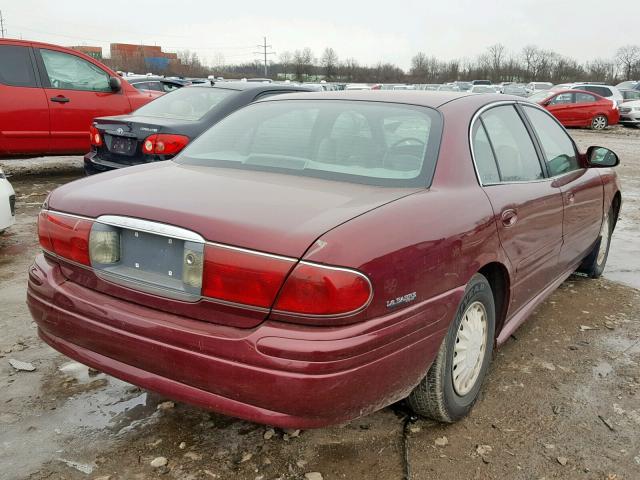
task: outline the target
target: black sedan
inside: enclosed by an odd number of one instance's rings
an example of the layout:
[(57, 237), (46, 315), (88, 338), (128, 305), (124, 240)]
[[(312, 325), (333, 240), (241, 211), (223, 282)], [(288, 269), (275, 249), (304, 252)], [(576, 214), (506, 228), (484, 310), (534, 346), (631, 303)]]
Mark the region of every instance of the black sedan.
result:
[(278, 84), (260, 84), (248, 82), (224, 82), (213, 85), (204, 84), (182, 88), (156, 99), (128, 115), (123, 115), (95, 118), (90, 129), (92, 150), (84, 156), (85, 173), (89, 175), (119, 168), (170, 159), (186, 146), (189, 142), (230, 113), (258, 99), (277, 94), (309, 91), (307, 87)]

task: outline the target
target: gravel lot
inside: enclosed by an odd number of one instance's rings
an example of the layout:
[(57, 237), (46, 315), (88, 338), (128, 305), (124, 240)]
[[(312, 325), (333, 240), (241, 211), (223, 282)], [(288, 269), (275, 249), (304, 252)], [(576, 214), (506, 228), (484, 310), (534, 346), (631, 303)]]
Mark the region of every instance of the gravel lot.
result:
[[(53, 351), (38, 339), (25, 304), (26, 271), (38, 249), (34, 219), (45, 196), (52, 188), (79, 177), (80, 158), (0, 161), (7, 172), (17, 174), (11, 180), (17, 193), (18, 222), (0, 240), (0, 479), (265, 479), (357, 479), (364, 478), (401, 479), (407, 465), (416, 479), (488, 479), (640, 479), (640, 209), (640, 130), (616, 128), (600, 133), (579, 129), (570, 132), (581, 146), (600, 145), (614, 149), (622, 158), (623, 206), (621, 219), (614, 235), (605, 278), (593, 281), (576, 275), (565, 282), (497, 354), (480, 400), (468, 418), (458, 424), (445, 426), (420, 420), (406, 425), (401, 404), (337, 427), (306, 431), (279, 431), (173, 402), (77, 364)], [(15, 371), (9, 360), (31, 362), (36, 371)], [(405, 440), (408, 462), (403, 461)]]

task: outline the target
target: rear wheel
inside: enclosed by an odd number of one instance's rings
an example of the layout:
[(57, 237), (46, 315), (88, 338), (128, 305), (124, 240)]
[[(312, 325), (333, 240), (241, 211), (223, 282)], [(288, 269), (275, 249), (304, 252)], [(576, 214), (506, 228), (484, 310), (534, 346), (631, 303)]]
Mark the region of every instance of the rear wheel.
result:
[(487, 279), (482, 274), (476, 274), (468, 284), (454, 321), (452, 322), (435, 359), (424, 378), (407, 399), (409, 405), (416, 414), (443, 422), (454, 422), (467, 415), (478, 397), (483, 380), (490, 364), (493, 348), (495, 325), (495, 309), (493, 295)]
[(579, 268), (578, 271), (587, 275), (592, 278), (599, 278), (602, 274), (605, 268), (608, 256), (613, 226), (613, 212), (611, 209), (603, 219), (600, 233), (598, 239), (589, 255), (585, 259)]
[(607, 127), (608, 123), (608, 118), (604, 115), (596, 115), (592, 120), (591, 124), (591, 128), (594, 130), (601, 130)]

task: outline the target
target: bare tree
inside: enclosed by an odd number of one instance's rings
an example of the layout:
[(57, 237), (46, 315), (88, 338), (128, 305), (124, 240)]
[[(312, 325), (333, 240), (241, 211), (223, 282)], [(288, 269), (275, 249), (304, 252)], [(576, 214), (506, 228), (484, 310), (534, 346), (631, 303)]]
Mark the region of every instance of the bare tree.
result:
[(618, 49), (616, 53), (616, 59), (622, 68), (626, 80), (630, 80), (634, 69), (637, 69), (640, 63), (640, 46), (636, 45), (626, 45)]
[(307, 79), (312, 73), (315, 61), (315, 58), (310, 48), (306, 47), (302, 50), (296, 50), (293, 55), (293, 62), (295, 71), (296, 79), (301, 81)]
[(427, 55), (423, 52), (419, 52), (411, 59), (411, 74), (415, 77), (420, 81), (426, 80), (428, 71), (428, 61)]
[(338, 64), (338, 56), (334, 49), (328, 46), (323, 52), (321, 59), (321, 65), (324, 69), (325, 73), (326, 80), (332, 80), (336, 73), (336, 69)]
[(289, 51), (284, 51), (279, 55), (279, 59), (280, 63), (284, 76), (285, 80), (287, 77), (288, 73), (288, 69), (291, 64), (293, 60), (293, 54)]
[(494, 82), (500, 79), (502, 74), (501, 70), (503, 61), (506, 54), (506, 49), (504, 45), (498, 43), (491, 46), (489, 46), (487, 50), (488, 54), (488, 61), (494, 76)]

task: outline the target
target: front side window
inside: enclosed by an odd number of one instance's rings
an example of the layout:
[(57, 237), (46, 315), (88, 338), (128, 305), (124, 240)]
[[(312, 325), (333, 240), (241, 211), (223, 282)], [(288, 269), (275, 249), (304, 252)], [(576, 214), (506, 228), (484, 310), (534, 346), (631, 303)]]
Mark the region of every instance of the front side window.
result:
[(37, 87), (37, 82), (36, 77), (28, 47), (8, 45), (0, 45), (0, 83), (6, 85), (24, 87)]
[(182, 164), (281, 172), (287, 174), (385, 186), (426, 186), (430, 183), (436, 160), (442, 126), (440, 115), (431, 108), (378, 102), (322, 100), (286, 100), (259, 102), (240, 109), (206, 131), (175, 160)]
[(569, 104), (573, 102), (573, 94), (571, 93), (563, 93), (554, 97), (550, 102), (551, 105), (554, 105)]
[(546, 113), (536, 108), (527, 106), (523, 106), (527, 116), (535, 131), (541, 145), (549, 171), (550, 176), (557, 176), (578, 169), (579, 165), (577, 155), (573, 143), (566, 132)]
[(95, 65), (77, 56), (52, 50), (40, 49), (41, 56), (52, 88), (61, 89), (107, 92), (111, 91), (109, 84), (109, 74)]
[(544, 177), (540, 163), (532, 140), (523, 122), (513, 105), (505, 105), (492, 108), (483, 113), (480, 117), (486, 129), (486, 133), (493, 149), (502, 182), (517, 182), (538, 180)]

